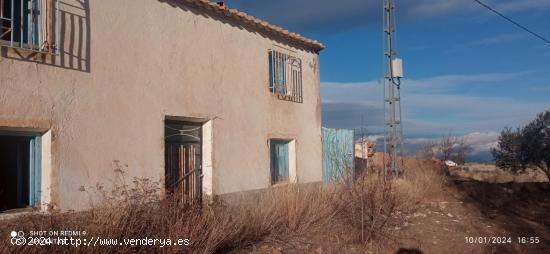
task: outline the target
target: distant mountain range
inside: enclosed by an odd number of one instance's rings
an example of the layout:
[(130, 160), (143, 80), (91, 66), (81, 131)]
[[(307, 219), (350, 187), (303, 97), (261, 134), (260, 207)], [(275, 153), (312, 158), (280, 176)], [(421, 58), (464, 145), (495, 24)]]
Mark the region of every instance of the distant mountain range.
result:
[[(497, 144), (498, 133), (490, 132), (483, 133), (477, 132), (461, 135), (465, 140), (467, 145), (473, 150), (465, 156), (468, 162), (477, 162), (484, 163), (493, 161), (493, 157), (491, 153), (491, 148), (495, 147)], [(403, 152), (405, 155), (412, 156), (422, 152), (428, 144), (438, 142), (442, 138), (429, 138), (420, 137), (416, 138), (411, 138), (405, 139), (403, 146)], [(371, 142), (376, 142), (377, 146), (377, 151), (384, 151), (383, 139), (383, 135), (373, 135), (365, 137), (365, 139)], [(355, 142), (360, 143), (361, 137)]]

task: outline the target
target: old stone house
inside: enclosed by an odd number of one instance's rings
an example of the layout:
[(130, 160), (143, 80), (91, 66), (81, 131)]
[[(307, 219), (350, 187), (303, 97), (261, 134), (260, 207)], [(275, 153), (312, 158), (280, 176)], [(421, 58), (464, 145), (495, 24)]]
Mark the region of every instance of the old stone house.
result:
[(89, 193), (79, 191), (99, 183), (108, 184), (114, 176), (114, 161), (125, 166), (127, 180), (135, 177), (146, 178), (159, 183), (162, 194), (177, 194), (184, 198), (194, 198), (204, 195), (217, 195), (265, 188), (278, 184), (318, 182), (322, 180), (322, 154), (320, 98), (319, 53), (324, 46), (320, 43), (222, 5), (202, 0), (123, 0), (101, 1), (79, 0), (0, 0), (0, 211), (31, 207), (81, 210), (89, 206)]

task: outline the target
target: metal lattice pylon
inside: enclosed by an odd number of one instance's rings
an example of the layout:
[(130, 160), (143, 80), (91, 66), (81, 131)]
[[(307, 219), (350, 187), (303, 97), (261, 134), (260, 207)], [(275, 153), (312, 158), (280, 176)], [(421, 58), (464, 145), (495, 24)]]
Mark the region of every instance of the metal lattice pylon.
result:
[(390, 173), (393, 175), (397, 175), (403, 172), (403, 166), (404, 166), (402, 153), (403, 139), (403, 131), (401, 119), (402, 114), (401, 105), (401, 78), (403, 77), (402, 60), (397, 57), (396, 42), (394, 35), (396, 31), (395, 12), (395, 5), (393, 0), (383, 0), (383, 6), (384, 48), (385, 70), (384, 85), (384, 107), (385, 115), (384, 138), (384, 173)]

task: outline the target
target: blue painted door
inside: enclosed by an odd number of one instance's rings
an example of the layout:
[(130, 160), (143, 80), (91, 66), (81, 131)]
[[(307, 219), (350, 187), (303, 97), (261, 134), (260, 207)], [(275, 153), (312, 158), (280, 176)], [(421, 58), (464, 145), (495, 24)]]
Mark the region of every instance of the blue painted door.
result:
[(289, 178), (289, 146), (287, 141), (272, 140), (270, 143), (271, 162), (271, 166), (272, 182), (274, 183), (283, 181), (287, 181)]
[(40, 205), (41, 187), (41, 136), (36, 136), (31, 138), (30, 143), (30, 148), (29, 155), (30, 153), (29, 168), (29, 204), (33, 207)]
[(322, 129), (323, 153), (323, 181), (326, 182), (337, 181), (347, 177), (353, 176), (354, 170), (354, 130), (338, 129), (323, 128)]

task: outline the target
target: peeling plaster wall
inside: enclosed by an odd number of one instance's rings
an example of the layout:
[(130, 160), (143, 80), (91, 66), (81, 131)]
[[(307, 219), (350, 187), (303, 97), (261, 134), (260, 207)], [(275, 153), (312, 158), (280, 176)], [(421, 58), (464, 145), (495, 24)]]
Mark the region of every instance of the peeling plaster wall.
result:
[[(179, 4), (175, 1), (130, 0), (79, 2), (72, 0), (60, 0), (63, 42), (58, 56), (24, 58), (29, 53), (2, 48), (0, 59), (0, 127), (32, 128), (51, 131), (51, 169), (49, 175), (51, 203), (61, 210), (86, 209), (95, 193), (89, 188), (98, 183), (109, 184), (115, 177), (112, 164), (115, 159), (128, 166), (126, 180), (135, 176), (149, 178), (162, 183), (164, 174), (164, 116), (178, 116), (211, 119), (212, 161), (211, 190), (214, 195), (265, 188), (270, 185), (269, 138), (295, 139), (297, 178), (298, 183), (322, 181), (322, 160), (319, 69), (317, 53), (293, 47), (283, 40), (270, 38), (258, 32)], [(292, 48), (303, 61), (303, 104), (279, 100), (268, 91), (268, 49), (275, 44)]]

